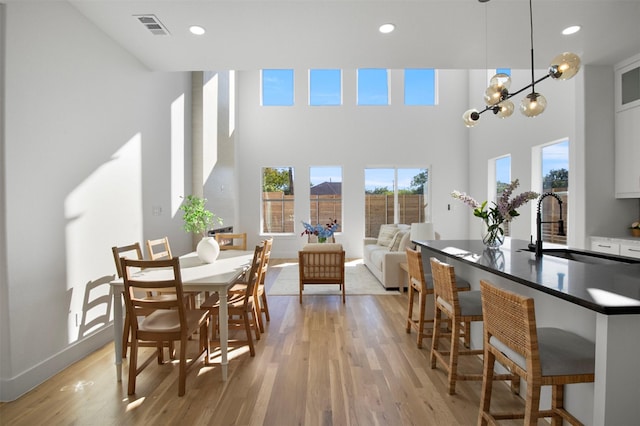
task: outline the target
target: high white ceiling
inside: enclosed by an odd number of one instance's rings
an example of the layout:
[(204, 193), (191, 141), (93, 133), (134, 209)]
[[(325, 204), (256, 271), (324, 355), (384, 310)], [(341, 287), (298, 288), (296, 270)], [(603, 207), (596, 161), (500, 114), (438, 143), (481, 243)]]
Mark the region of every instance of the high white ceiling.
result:
[[(465, 69), (470, 68), (530, 68), (529, 0), (494, 0), (484, 3), (474, 0), (287, 0), (68, 0), (87, 18), (151, 69), (172, 71), (279, 68), (336, 68), (351, 69), (365, 67), (403, 68), (418, 67)], [(580, 55), (584, 64), (614, 64), (640, 52), (640, 0), (532, 0), (536, 68), (545, 68), (554, 56), (564, 51), (572, 51)], [(167, 27), (169, 35), (154, 35), (134, 17), (143, 14), (153, 14)], [(393, 22), (397, 29), (386, 36), (378, 32), (379, 24)], [(562, 28), (578, 24), (583, 30), (572, 36), (561, 36)], [(194, 36), (187, 29), (194, 24), (205, 27), (208, 31), (202, 36)]]

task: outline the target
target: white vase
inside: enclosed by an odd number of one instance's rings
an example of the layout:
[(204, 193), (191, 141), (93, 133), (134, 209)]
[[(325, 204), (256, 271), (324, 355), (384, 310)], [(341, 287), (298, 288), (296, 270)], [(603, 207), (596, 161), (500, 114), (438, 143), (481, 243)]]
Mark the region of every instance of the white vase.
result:
[(213, 263), (217, 258), (220, 252), (219, 244), (214, 237), (205, 237), (197, 244), (196, 251), (199, 259), (206, 263)]

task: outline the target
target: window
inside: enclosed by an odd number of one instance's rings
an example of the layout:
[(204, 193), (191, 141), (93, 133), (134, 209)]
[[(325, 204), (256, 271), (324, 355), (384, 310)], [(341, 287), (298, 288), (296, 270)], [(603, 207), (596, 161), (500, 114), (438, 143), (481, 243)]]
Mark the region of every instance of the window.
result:
[[(323, 224), (328, 223), (333, 220), (337, 220), (342, 226), (342, 200), (341, 196), (342, 184), (342, 167), (310, 167), (310, 215), (309, 219), (311, 224)], [(340, 231), (344, 230), (341, 225)]]
[(293, 177), (294, 175), (292, 167), (264, 167), (262, 173), (262, 233), (294, 233), (294, 206)]
[[(497, 202), (503, 191), (511, 182), (511, 159), (509, 155), (494, 159), (495, 173), (495, 191), (494, 202)], [(505, 236), (510, 236), (510, 222), (505, 222), (504, 226)]]
[(385, 168), (375, 169), (365, 169), (365, 237), (377, 237), (381, 224), (423, 222), (430, 218), (430, 207), (428, 202), (429, 190), (429, 169), (409, 168), (405, 169)]
[(262, 78), (262, 106), (292, 106), (294, 103), (293, 69), (263, 69), (261, 74)]
[(357, 74), (357, 105), (388, 105), (389, 94), (388, 93), (388, 71), (385, 69), (358, 69)]
[(341, 90), (341, 70), (337, 69), (311, 69), (309, 72), (309, 105), (316, 106), (330, 106), (341, 105), (342, 101)]
[(404, 69), (404, 101), (405, 105), (427, 105), (431, 106), (435, 105), (435, 69)]
[(541, 151), (542, 181), (542, 193), (551, 192), (557, 195), (562, 201), (562, 219), (560, 216), (560, 205), (554, 197), (547, 197), (543, 199), (541, 207), (542, 221), (551, 223), (543, 223), (542, 228), (542, 237), (543, 242), (557, 243), (566, 245), (567, 239), (565, 235), (559, 235), (559, 220), (564, 219), (564, 228), (565, 234), (568, 227), (568, 217), (569, 207), (568, 202), (569, 180), (569, 143), (567, 139), (563, 141), (546, 145), (542, 147)]

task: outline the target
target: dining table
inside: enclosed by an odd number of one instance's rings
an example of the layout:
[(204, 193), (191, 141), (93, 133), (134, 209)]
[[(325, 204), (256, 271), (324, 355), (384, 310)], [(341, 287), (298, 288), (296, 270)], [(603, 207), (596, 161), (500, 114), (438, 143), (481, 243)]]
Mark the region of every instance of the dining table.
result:
[[(192, 291), (214, 293), (218, 293), (219, 297), (220, 313), (219, 319), (220, 323), (220, 352), (222, 377), (223, 381), (227, 381), (228, 369), (228, 318), (227, 291), (250, 266), (254, 251), (226, 250), (221, 251), (217, 259), (211, 263), (206, 263), (199, 259), (195, 252), (180, 256), (180, 267), (183, 289), (185, 291)], [(114, 342), (116, 371), (118, 383), (122, 381), (122, 345), (123, 323), (123, 300), (124, 282), (121, 277), (110, 282), (112, 289), (114, 312)], [(162, 275), (162, 271), (145, 272), (149, 280), (154, 279), (153, 273)]]

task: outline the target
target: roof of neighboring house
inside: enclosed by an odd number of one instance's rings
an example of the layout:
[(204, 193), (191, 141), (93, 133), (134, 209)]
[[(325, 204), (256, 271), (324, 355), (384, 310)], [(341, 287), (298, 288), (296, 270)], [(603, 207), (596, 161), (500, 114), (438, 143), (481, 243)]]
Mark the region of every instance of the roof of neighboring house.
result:
[(312, 186), (310, 189), (310, 195), (341, 195), (341, 182), (324, 182), (317, 185)]

